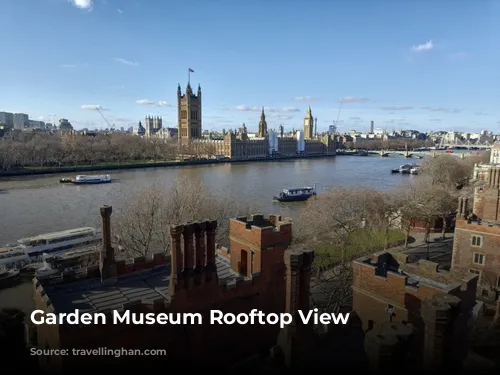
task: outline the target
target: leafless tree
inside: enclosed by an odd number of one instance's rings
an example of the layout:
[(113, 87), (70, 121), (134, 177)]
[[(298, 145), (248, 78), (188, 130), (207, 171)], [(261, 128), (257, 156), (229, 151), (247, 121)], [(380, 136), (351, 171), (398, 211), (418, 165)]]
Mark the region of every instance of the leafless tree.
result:
[(455, 212), (457, 207), (457, 194), (455, 194), (449, 189), (449, 185), (443, 185), (431, 184), (426, 180), (422, 180), (417, 183), (412, 185), (407, 188), (404, 201), (401, 208), (402, 214), (409, 223), (414, 220), (423, 222), (425, 226), (425, 240), (429, 242), (432, 223), (438, 218), (443, 218), (443, 232), (445, 229), (445, 222), (450, 213)]
[(443, 154), (426, 159), (422, 164), (422, 171), (425, 177), (428, 178), (431, 185), (440, 185), (449, 187), (451, 189), (455, 189), (458, 183), (464, 182), (471, 178), (473, 167), (471, 169), (471, 164), (452, 155)]
[(366, 253), (370, 253), (381, 249), (376, 247), (384, 242), (379, 236), (386, 236), (386, 230), (389, 226), (388, 215), (386, 208), (387, 197), (382, 193), (366, 188), (351, 189), (341, 188), (335, 188), (309, 201), (306, 207), (301, 214), (294, 230), (294, 241), (297, 246), (308, 246), (316, 250), (316, 258), (314, 266), (314, 279), (311, 291), (314, 306), (324, 311), (337, 312), (342, 308), (351, 304), (352, 293), (351, 289), (352, 281), (352, 260)]
[(169, 226), (195, 220), (214, 219), (219, 221), (216, 239), (219, 244), (227, 246), (228, 240), (229, 218), (239, 215), (246, 215), (257, 210), (245, 201), (217, 197), (204, 187), (197, 184), (187, 178), (182, 178), (175, 181), (172, 187), (167, 189), (154, 184), (146, 188), (139, 189), (129, 196), (127, 200), (128, 204), (117, 213), (113, 231), (121, 248), (127, 255), (136, 256), (148, 256), (153, 253), (160, 252), (169, 253), (170, 245), (170, 237)]

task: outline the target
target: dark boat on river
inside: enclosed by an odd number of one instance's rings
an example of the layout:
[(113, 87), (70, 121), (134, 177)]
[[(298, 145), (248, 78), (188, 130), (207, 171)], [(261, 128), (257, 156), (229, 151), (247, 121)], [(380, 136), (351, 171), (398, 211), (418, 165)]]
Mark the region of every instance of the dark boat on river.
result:
[(278, 202), (294, 202), (305, 201), (312, 197), (317, 195), (316, 192), (316, 186), (312, 187), (307, 187), (291, 189), (283, 189), (278, 196), (273, 197), (273, 201)]

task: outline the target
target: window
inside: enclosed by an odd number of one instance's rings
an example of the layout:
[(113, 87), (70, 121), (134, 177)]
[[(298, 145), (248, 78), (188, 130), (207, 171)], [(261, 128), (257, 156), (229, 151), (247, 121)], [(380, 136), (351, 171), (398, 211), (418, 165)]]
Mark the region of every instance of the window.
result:
[(187, 119), (187, 112), (186, 110), (182, 110), (181, 113), (181, 119)]
[(472, 236), (471, 242), (471, 246), (478, 247), (482, 247), (482, 236)]
[(481, 253), (473, 253), (473, 262), (474, 264), (483, 265), (485, 264), (485, 255)]
[(497, 283), (496, 287), (499, 288), (500, 288), (500, 275), (497, 279)]

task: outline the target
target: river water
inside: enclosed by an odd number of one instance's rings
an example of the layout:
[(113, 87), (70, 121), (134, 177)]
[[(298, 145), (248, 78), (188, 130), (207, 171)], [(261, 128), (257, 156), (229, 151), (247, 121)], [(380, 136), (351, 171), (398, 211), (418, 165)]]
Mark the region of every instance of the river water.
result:
[[(100, 221), (99, 206), (104, 204), (113, 205), (115, 213), (126, 203), (126, 199), (142, 188), (146, 189), (153, 184), (168, 188), (178, 178), (186, 178), (211, 190), (216, 195), (250, 200), (265, 213), (275, 213), (296, 216), (303, 204), (285, 205), (272, 202), (272, 197), (284, 188), (317, 185), (318, 192), (337, 186), (353, 187), (358, 186), (366, 186), (381, 190), (395, 188), (403, 181), (418, 177), (409, 175), (391, 174), (390, 170), (410, 161), (401, 156), (392, 155), (386, 158), (374, 155), (369, 157), (349, 156), (338, 156), (334, 158), (315, 159), (304, 159), (288, 161), (227, 164), (126, 170), (109, 172), (116, 181), (110, 184), (78, 186), (58, 183), (60, 178), (73, 176), (53, 175), (0, 178), (0, 245), (14, 243), (18, 238), (84, 226), (98, 227)], [(33, 303), (31, 298), (32, 288), (31, 283), (26, 282), (16, 287), (0, 291), (0, 307), (20, 307), (29, 312)]]
[(58, 183), (61, 177), (74, 177), (60, 175), (28, 176), (8, 178), (0, 178), (0, 213), (2, 217), (0, 229), (0, 245), (15, 242), (18, 238), (84, 226), (98, 226), (100, 221), (99, 206), (105, 204), (112, 205), (116, 213), (124, 203), (142, 188), (146, 189), (152, 185), (169, 187), (178, 178), (186, 178), (211, 190), (214, 194), (250, 201), (265, 213), (277, 213), (288, 214), (291, 206), (292, 211), (300, 210), (301, 205), (284, 205), (271, 202), (272, 198), (283, 188), (288, 188), (317, 185), (318, 193), (334, 186), (367, 186), (382, 190), (394, 188), (403, 180), (412, 179), (410, 175), (391, 174), (389, 170), (410, 161), (398, 156), (383, 158), (375, 155), (366, 157), (352, 156), (339, 156), (334, 158), (314, 159), (304, 159), (287, 161), (226, 164), (157, 168), (115, 171), (109, 172), (116, 181), (110, 184), (78, 186)]

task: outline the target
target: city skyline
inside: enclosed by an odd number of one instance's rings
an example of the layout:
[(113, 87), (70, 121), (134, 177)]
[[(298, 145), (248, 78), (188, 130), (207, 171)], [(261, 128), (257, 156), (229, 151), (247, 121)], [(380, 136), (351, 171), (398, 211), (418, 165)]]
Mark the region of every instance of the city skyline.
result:
[[(109, 121), (119, 127), (134, 126), (147, 115), (162, 115), (165, 126), (175, 127), (177, 123), (176, 90), (178, 82), (185, 89), (190, 67), (192, 86), (201, 84), (203, 92), (203, 130), (218, 130), (240, 126), (244, 121), (250, 131), (256, 131), (263, 105), (270, 128), (301, 128), (308, 105), (318, 120), (318, 131), (326, 131), (337, 117), (340, 99), (344, 98), (338, 131), (368, 130), (371, 119), (377, 128), (458, 131), (496, 130), (500, 125), (500, 112), (495, 106), (498, 95), (493, 78), (500, 54), (496, 49), (500, 27), (495, 23), (500, 13), (500, 5), (493, 1), (476, 2), (464, 1), (459, 7), (429, 2), (396, 4), (392, 1), (333, 3), (315, 1), (290, 3), (256, 1), (251, 4), (190, 2), (191, 6), (173, 3), (148, 6), (140, 2), (122, 2), (110, 0), (39, 0), (7, 0), (0, 5), (6, 29), (16, 29), (16, 37), (5, 41), (10, 58), (0, 61), (3, 88), (0, 92), (1, 111), (28, 113), (31, 118), (52, 122), (52, 115), (68, 118), (77, 129), (99, 127), (103, 119), (94, 108), (98, 106)], [(14, 27), (21, 16), (26, 22), (26, 28)]]

